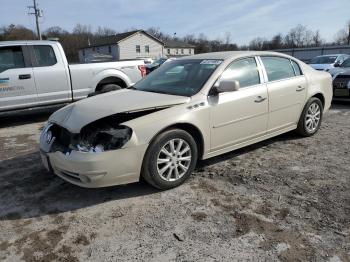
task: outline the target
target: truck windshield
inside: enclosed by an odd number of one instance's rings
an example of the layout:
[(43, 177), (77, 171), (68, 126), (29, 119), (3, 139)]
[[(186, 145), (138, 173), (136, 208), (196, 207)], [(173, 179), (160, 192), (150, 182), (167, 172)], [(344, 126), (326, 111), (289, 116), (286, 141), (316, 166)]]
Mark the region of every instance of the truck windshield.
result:
[(337, 56), (318, 56), (320, 57), (316, 57), (311, 60), (310, 64), (333, 64), (337, 58)]
[(134, 89), (143, 91), (160, 93), (183, 96), (191, 96), (199, 92), (205, 83), (215, 70), (221, 64), (222, 60), (212, 60), (192, 59), (190, 60), (177, 60), (166, 63), (133, 86)]

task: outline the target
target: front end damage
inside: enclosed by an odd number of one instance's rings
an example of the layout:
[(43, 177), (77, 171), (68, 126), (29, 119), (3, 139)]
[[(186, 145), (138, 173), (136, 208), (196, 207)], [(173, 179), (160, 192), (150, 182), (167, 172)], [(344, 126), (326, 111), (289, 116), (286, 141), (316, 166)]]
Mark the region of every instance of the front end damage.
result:
[[(49, 169), (62, 178), (74, 184), (85, 187), (98, 187), (129, 183), (138, 181), (143, 157), (148, 145), (137, 145), (137, 143), (133, 143), (133, 129), (121, 123), (155, 112), (161, 109), (150, 109), (144, 111), (120, 113), (97, 120), (81, 128), (80, 133), (73, 133), (56, 123), (52, 123), (48, 122), (44, 128), (40, 138), (40, 147), (44, 164)], [(130, 140), (131, 146), (124, 147)]]

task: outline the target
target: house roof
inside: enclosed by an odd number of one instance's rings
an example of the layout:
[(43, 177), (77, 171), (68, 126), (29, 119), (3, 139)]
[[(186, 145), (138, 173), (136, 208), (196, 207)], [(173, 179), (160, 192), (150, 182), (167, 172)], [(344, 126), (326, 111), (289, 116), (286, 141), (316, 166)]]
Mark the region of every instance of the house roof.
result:
[(165, 44), (165, 48), (195, 48), (195, 46), (187, 43), (174, 40), (167, 40), (166, 42), (165, 40), (164, 46)]
[(108, 36), (94, 39), (91, 44), (91, 45), (83, 47), (83, 48), (94, 47), (103, 46), (107, 45), (116, 44), (128, 38), (137, 33), (142, 33), (153, 39), (158, 42), (164, 45), (164, 43), (160, 40), (153, 36), (142, 30), (135, 30), (133, 31), (128, 32), (112, 35)]

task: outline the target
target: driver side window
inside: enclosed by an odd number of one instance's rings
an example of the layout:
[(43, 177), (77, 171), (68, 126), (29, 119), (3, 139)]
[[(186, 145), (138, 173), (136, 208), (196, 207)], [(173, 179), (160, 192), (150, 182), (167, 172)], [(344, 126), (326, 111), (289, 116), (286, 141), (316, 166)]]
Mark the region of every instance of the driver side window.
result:
[(245, 58), (232, 62), (225, 70), (222, 75), (223, 78), (232, 78), (235, 80), (239, 81), (240, 87), (241, 88), (247, 87), (255, 85), (260, 84), (260, 77), (255, 58), (251, 57), (247, 58)]

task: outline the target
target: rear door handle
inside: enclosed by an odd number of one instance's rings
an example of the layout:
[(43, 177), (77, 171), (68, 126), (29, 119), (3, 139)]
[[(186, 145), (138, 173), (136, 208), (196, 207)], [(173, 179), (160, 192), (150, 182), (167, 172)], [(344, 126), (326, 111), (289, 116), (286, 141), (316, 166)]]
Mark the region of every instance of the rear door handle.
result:
[(31, 74), (22, 74), (18, 76), (20, 77), (19, 78), (20, 80), (29, 79), (31, 78)]
[(296, 89), (296, 91), (300, 92), (301, 91), (305, 89), (306, 88), (302, 86), (298, 86)]
[(265, 99), (266, 101), (266, 97), (259, 96), (255, 98), (257, 99), (254, 100), (254, 102), (259, 103), (264, 101)]

